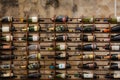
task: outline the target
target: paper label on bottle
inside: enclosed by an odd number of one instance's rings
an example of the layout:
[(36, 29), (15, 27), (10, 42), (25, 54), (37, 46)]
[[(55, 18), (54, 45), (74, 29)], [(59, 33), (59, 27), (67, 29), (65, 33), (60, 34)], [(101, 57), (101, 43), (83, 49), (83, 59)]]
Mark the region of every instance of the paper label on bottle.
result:
[(118, 67), (120, 70), (120, 63), (118, 63)]
[(9, 32), (10, 28), (9, 26), (3, 26), (2, 28), (2, 32)]
[(90, 22), (93, 22), (93, 18), (90, 18)]
[(61, 44), (60, 46), (60, 50), (65, 50), (65, 45)]
[(1, 75), (4, 77), (8, 77), (13, 76), (13, 73), (8, 73)]
[(120, 22), (120, 17), (117, 17), (117, 22)]
[(111, 46), (112, 50), (119, 50), (120, 48), (120, 46)]
[(66, 67), (66, 65), (64, 64), (59, 64), (59, 69), (65, 69)]
[(65, 78), (67, 76), (65, 74), (61, 74), (61, 78)]
[(59, 57), (66, 57), (66, 54), (64, 53), (59, 55), (61, 56)]
[(114, 73), (113, 77), (116, 78), (120, 78), (120, 73)]
[(39, 39), (39, 37), (35, 35), (33, 35), (33, 41), (38, 41)]
[(36, 17), (32, 17), (32, 22), (38, 22), (38, 18)]
[(11, 41), (12, 40), (12, 36), (6, 36), (6, 41)]
[(94, 40), (94, 36), (88, 36), (88, 41), (93, 41)]
[(66, 38), (64, 35), (63, 38), (64, 42)]
[(118, 58), (120, 61), (120, 54), (118, 54)]
[(91, 45), (92, 49), (95, 49), (97, 47), (95, 46), (97, 45), (93, 44)]
[(38, 26), (34, 26), (34, 31), (38, 31)]
[(93, 74), (83, 74), (83, 77), (86, 78), (93, 78)]

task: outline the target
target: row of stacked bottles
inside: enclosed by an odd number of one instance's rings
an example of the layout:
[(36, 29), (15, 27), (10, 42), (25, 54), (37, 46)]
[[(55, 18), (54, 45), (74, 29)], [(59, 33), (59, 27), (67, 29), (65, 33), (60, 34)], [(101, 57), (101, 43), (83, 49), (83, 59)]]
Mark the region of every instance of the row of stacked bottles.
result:
[(67, 16), (55, 16), (52, 18), (47, 18), (49, 19), (35, 17), (19, 18), (15, 18), (8, 16), (0, 19), (0, 53), (0, 62), (1, 60), (0, 69), (0, 79), (13, 78), (17, 79), (15, 78), (24, 79), (28, 78), (55, 79), (80, 79), (78, 78), (87, 79), (100, 79), (102, 80), (108, 78), (108, 79), (115, 78), (113, 79), (118, 79), (120, 78), (120, 74), (118, 70), (120, 69), (120, 65), (119, 61), (120, 59), (120, 55), (118, 52), (120, 51), (120, 47), (119, 43), (120, 39), (120, 26), (119, 21), (120, 23), (120, 19), (119, 17), (115, 18), (84, 18), (86, 17), (78, 18), (70, 18)]

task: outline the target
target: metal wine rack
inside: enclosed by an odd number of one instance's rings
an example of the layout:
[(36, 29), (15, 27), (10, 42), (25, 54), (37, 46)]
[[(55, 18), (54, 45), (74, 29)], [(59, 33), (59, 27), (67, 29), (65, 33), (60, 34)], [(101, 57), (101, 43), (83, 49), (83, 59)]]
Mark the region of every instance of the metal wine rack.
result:
[[(1, 41), (0, 42), (3, 43), (9, 43), (12, 45), (17, 46), (17, 50), (10, 50), (6, 51), (2, 50), (0, 52), (9, 54), (13, 55), (12, 54), (18, 55), (16, 56), (20, 58), (18, 58), (13, 60), (12, 59), (9, 61), (1, 61), (1, 64), (7, 63), (11, 64), (22, 65), (27, 65), (32, 62), (37, 62), (39, 63), (44, 67), (36, 70), (22, 69), (16, 69), (18, 68), (12, 69), (1, 69), (1, 71), (8, 71), (13, 72), (16, 76), (17, 74), (17, 78), (11, 79), (12, 80), (21, 80), (19, 77), (21, 75), (28, 74), (32, 72), (37, 72), (41, 73), (41, 78), (35, 79), (36, 80), (51, 80), (49, 79), (48, 79), (48, 75), (52, 72), (50, 71), (57, 72), (55, 71), (66, 73), (72, 76), (71, 77), (70, 79), (64, 79), (67, 80), (87, 80), (85, 79), (79, 78), (75, 78), (73, 75), (78, 72), (88, 72), (95, 73), (100, 76), (99, 77), (98, 80), (106, 80), (103, 76), (107, 73), (111, 73), (118, 70), (108, 70), (102, 69), (102, 66), (107, 65), (108, 61), (110, 63), (113, 61), (109, 60), (96, 59), (90, 60), (86, 60), (86, 61), (82, 59), (80, 61), (79, 55), (74, 56), (74, 54), (82, 54), (104, 55), (113, 53), (119, 53), (119, 51), (117, 51), (103, 50), (102, 47), (106, 44), (119, 44), (119, 42), (114, 42), (108, 41), (110, 42), (102, 41), (102, 39), (106, 38), (108, 38), (104, 36), (108, 36), (109, 39), (111, 34), (117, 34), (119, 33), (114, 33), (108, 32), (110, 33), (96, 32), (89, 33), (79, 32), (48, 32), (50, 31), (44, 32), (41, 31), (37, 32), (31, 32), (27, 31), (25, 32), (0, 32), (0, 35), (9, 34), (10, 34), (17, 37), (23, 35), (23, 34), (27, 35), (26, 38), (27, 38), (29, 34), (38, 34), (40, 38), (45, 38), (49, 37), (54, 36), (54, 40), (52, 41), (45, 41), (41, 40), (32, 42), (33, 41), (15, 41), (15, 40), (7, 42)], [(68, 29), (73, 29), (78, 25), (83, 27), (83, 25), (96, 25), (98, 29), (103, 29), (107, 27), (111, 28), (112, 26), (117, 24), (118, 23), (112, 24), (108, 22), (95, 22), (87, 23), (76, 21), (80, 18), (72, 18), (72, 21), (68, 22), (53, 22), (49, 19), (51, 18), (40, 18), (45, 21), (43, 22), (32, 23), (26, 22), (14, 22), (4, 23), (0, 23), (1, 27), (3, 25), (15, 26), (16, 28), (16, 29), (21, 27), (22, 26), (26, 26), (27, 29), (29, 25), (40, 25), (41, 29), (46, 30), (47, 30), (46, 27), (51, 26), (55, 29), (56, 25), (63, 25), (68, 26)], [(23, 45), (27, 47), (30, 45), (28, 44), (39, 44), (42, 46), (50, 47), (49, 46), (50, 44), (54, 44), (54, 48), (57, 44), (61, 44), (63, 43), (67, 46), (71, 47), (71, 50), (57, 51), (56, 50), (50, 51), (46, 50), (30, 51), (27, 48), (26, 51), (21, 51), (21, 47), (19, 46)], [(74, 50), (75, 47), (79, 44), (83, 45), (87, 43), (95, 43), (100, 49), (101, 50), (86, 51), (82, 51), (84, 50), (78, 51)], [(72, 67), (71, 69), (61, 70), (56, 70), (58, 69), (52, 70), (50, 70), (49, 67), (51, 63), (55, 63), (53, 64), (60, 63), (70, 63)], [(49, 59), (48, 60), (47, 55), (51, 55), (55, 56), (56, 52), (60, 52), (67, 53), (73, 56), (68, 59), (67, 61), (67, 59), (63, 60)], [(84, 35), (85, 34), (92, 34), (97, 36), (98, 41), (89, 42), (85, 42), (78, 40), (80, 41), (76, 41), (76, 39), (78, 39), (80, 34)], [(82, 69), (77, 68), (78, 63), (84, 64), (88, 62), (97, 62), (99, 69), (92, 70)], [(29, 59), (23, 60), (22, 57), (25, 56), (29, 56), (27, 55), (32, 54), (35, 53), (41, 53), (45, 58), (46, 59), (36, 60), (27, 60)], [(55, 37), (58, 33), (59, 34), (69, 35), (72, 40), (73, 41), (66, 41), (66, 38), (64, 42), (57, 42), (55, 41)], [(104, 18), (98, 18), (102, 20)], [(55, 78), (54, 80), (60, 80)], [(108, 19), (110, 18), (112, 17), (108, 17)], [(14, 19), (18, 19), (20, 18), (16, 18)], [(115, 61), (118, 62), (120, 61)], [(83, 16), (82, 18), (84, 18)], [(28, 80), (27, 78), (26, 80)], [(111, 80), (113, 80), (112, 78)]]

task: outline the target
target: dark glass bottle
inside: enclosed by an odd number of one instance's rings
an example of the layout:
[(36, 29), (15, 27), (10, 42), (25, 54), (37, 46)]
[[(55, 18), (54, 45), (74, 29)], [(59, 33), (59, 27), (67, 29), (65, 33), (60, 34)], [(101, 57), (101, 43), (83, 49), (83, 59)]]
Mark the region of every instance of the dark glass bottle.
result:
[(120, 73), (107, 73), (106, 75), (105, 73), (105, 78), (112, 79), (120, 79)]
[(68, 17), (69, 16), (60, 15), (59, 16), (55, 16), (50, 19), (54, 22), (66, 22), (71, 21), (73, 20)]
[(76, 48), (76, 50), (83, 50), (88, 51), (95, 50), (99, 50), (99, 49), (96, 44), (92, 43), (94, 44), (88, 44), (82, 45), (84, 46), (78, 45)]
[(1, 35), (0, 40), (5, 41), (12, 41), (13, 40), (13, 36), (11, 35), (5, 35), (7, 36), (2, 36)]
[(110, 50), (119, 51), (120, 50), (120, 46), (118, 45), (110, 45), (108, 44), (103, 47), (105, 50)]
[(10, 32), (17, 31), (14, 26), (9, 27), (11, 26), (3, 26), (1, 27), (0, 28), (0, 32), (9, 32), (12, 31)]
[(78, 73), (73, 76), (84, 79), (96, 79), (100, 77), (96, 74), (94, 73), (90, 73), (85, 72), (81, 73)]
[(104, 56), (104, 59), (112, 60), (115, 61), (120, 60), (120, 54), (106, 54), (108, 55)]
[(24, 79), (30, 78), (31, 79), (36, 78), (34, 79), (42, 77), (41, 76), (41, 74), (39, 73), (31, 73), (27, 75), (22, 75), (21, 78)]
[(2, 54), (0, 56), (0, 60), (10, 60), (18, 58), (14, 55)]
[(83, 41), (89, 42), (90, 41), (96, 41), (96, 36), (94, 35), (80, 35), (80, 40)]
[(67, 69), (71, 68), (71, 65), (68, 63), (62, 63), (54, 65), (53, 63), (48, 67), (51, 69)]
[(79, 63), (78, 68), (89, 69), (94, 69), (98, 68), (98, 66), (96, 62), (92, 62), (84, 64), (80, 64)]

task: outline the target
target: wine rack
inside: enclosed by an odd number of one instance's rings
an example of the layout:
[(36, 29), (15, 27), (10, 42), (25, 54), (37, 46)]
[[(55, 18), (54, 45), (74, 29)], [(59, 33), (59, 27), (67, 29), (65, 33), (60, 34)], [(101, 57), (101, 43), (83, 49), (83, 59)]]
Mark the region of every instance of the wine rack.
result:
[[(28, 38), (28, 35), (36, 34), (40, 37), (39, 41), (27, 41), (29, 40), (23, 41), (18, 41), (14, 40), (12, 41), (8, 41), (8, 42), (0, 40), (0, 43), (7, 43), (11, 45), (13, 45), (18, 48), (15, 50), (9, 49), (11, 50), (1, 50), (1, 55), (2, 53), (6, 53), (12, 55), (14, 55), (13, 54), (17, 56), (17, 59), (11, 59), (6, 61), (2, 60), (4, 61), (1, 60), (1, 64), (14, 64), (19, 68), (1, 69), (0, 71), (7, 72), (13, 72), (13, 73), (18, 76), (15, 78), (8, 78), (11, 80), (21, 80), (20, 76), (22, 75), (26, 75), (33, 72), (36, 72), (41, 74), (41, 77), (36, 79), (36, 78), (33, 79), (38, 80), (52, 80), (47, 77), (51, 74), (52, 71), (54, 73), (53, 78), (53, 80), (60, 80), (62, 80), (54, 77), (57, 74), (54, 72), (61, 72), (67, 74), (68, 74), (72, 77), (64, 80), (85, 80), (87, 79), (78, 78), (74, 77), (74, 74), (78, 72), (82, 72), (95, 73), (100, 77), (92, 80), (106, 80), (106, 78), (104, 77), (106, 73), (111, 73), (115, 71), (119, 72), (120, 71), (116, 70), (103, 69), (102, 66), (108, 65), (108, 63), (114, 62), (118, 62), (120, 61), (116, 61), (101, 59), (97, 59), (93, 58), (92, 60), (88, 60), (80, 59), (80, 53), (83, 57), (84, 54), (90, 54), (103, 56), (107, 54), (111, 54), (119, 53), (119, 51), (104, 50), (102, 47), (106, 44), (112, 45), (113, 44), (119, 44), (119, 42), (115, 41), (116, 42), (107, 41), (103, 41), (103, 39), (107, 38), (111, 38), (110, 36), (113, 34), (119, 34), (119, 32), (115, 33), (107, 32), (109, 33), (104, 33), (100, 31), (94, 31), (90, 33), (86, 33), (82, 31), (76, 31), (74, 30), (77, 24), (83, 28), (83, 26), (90, 25), (94, 25), (101, 30), (102, 29), (109, 27), (109, 29), (113, 26), (119, 23), (115, 23), (113, 24), (109, 22), (87, 22), (87, 23), (76, 21), (80, 18), (72, 18), (71, 17), (72, 21), (66, 22), (53, 22), (49, 19), (51, 18), (40, 18), (45, 21), (43, 22), (39, 22), (31, 23), (27, 21), (28, 22), (14, 22), (4, 23), (0, 22), (1, 27), (4, 25), (9, 25), (10, 27), (15, 26), (15, 28), (19, 30), (20, 29), (23, 27), (28, 29), (29, 25), (38, 25), (40, 26), (42, 31), (29, 32), (28, 30), (26, 31), (18, 31), (4, 32), (0, 32), (0, 36), (5, 35), (11, 34), (12, 36), (16, 38), (25, 34), (26, 36), (24, 37)], [(29, 47), (30, 44), (40, 44), (40, 46), (42, 46), (46, 48), (50, 47), (51, 44), (53, 44), (54, 48), (55, 49), (58, 44), (65, 44), (66, 49), (68, 46), (69, 48), (70, 46), (71, 50), (67, 50), (67, 49), (61, 51), (55, 50), (50, 50), (52, 51), (47, 50), (43, 50), (41, 49), (37, 50), (33, 50), (25, 49), (23, 52), (22, 47)], [(82, 50), (75, 50), (75, 49), (79, 43), (81, 45), (89, 44), (93, 44), (97, 44), (99, 50), (86, 51)], [(71, 69), (60, 70), (56, 69), (52, 70), (48, 68), (51, 64), (52, 63), (56, 64), (60, 63), (64, 63), (67, 64), (67, 63), (71, 64)], [(80, 68), (80, 69), (77, 67), (79, 63), (82, 65), (89, 62), (95, 62), (97, 63), (99, 68), (90, 70), (88, 69), (84, 69)], [(60, 52), (71, 55), (71, 56), (68, 60), (67, 58), (63, 60), (51, 59), (48, 58), (48, 54), (49, 55), (55, 56), (57, 52)], [(29, 63), (33, 63), (36, 62), (43, 66), (42, 67), (38, 69), (32, 70), (26, 69), (22, 69), (18, 67), (22, 65), (26, 65), (26, 67)], [(73, 30), (71, 32), (67, 31), (64, 32), (48, 31), (47, 27), (54, 27), (54, 31), (55, 30), (57, 25), (63, 25), (69, 29)], [(80, 40), (80, 35), (86, 35), (84, 34), (91, 35), (89, 34), (96, 35), (96, 37), (97, 41), (86, 42)], [(34, 59), (36, 60), (23, 59), (23, 57), (26, 57), (30, 55), (35, 53), (40, 53), (43, 57), (44, 55), (44, 59)], [(55, 41), (55, 37), (60, 34), (63, 34), (65, 37), (65, 41), (61, 42)], [(53, 36), (53, 40), (48, 41), (44, 40), (47, 39), (51, 37), (52, 36)], [(67, 35), (69, 35), (69, 36), (72, 41), (67, 41)], [(108, 17), (109, 20), (112, 17)], [(98, 18), (102, 20), (104, 18)], [(16, 18), (14, 19), (18, 19), (20, 18)], [(93, 49), (95, 46), (93, 45)], [(26, 78), (26, 80), (30, 80), (28, 79)], [(27, 19), (29, 18), (27, 17), (26, 17)], [(82, 19), (84, 18), (83, 16)]]

